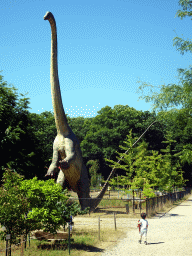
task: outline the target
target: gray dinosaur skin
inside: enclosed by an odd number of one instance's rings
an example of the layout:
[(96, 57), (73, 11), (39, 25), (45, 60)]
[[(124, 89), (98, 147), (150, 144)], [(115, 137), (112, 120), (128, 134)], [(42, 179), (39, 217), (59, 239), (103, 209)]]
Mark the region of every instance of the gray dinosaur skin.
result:
[(61, 168), (56, 182), (60, 184), (63, 187), (65, 180), (75, 193), (77, 192), (80, 204), (82, 210), (89, 206), (91, 207), (90, 196), (90, 191), (89, 186), (90, 182), (88, 177), (88, 173), (85, 166), (83, 162), (82, 153), (80, 148), (80, 144), (77, 138), (69, 126), (67, 120), (63, 107), (61, 96), (59, 80), (58, 74), (57, 59), (57, 36), (56, 23), (53, 14), (49, 12), (47, 12), (44, 17), (44, 20), (48, 20), (51, 26), (51, 60), (50, 77), (51, 87), (52, 101), (54, 112), (55, 121), (57, 130), (57, 135), (54, 141), (53, 146), (53, 155), (52, 162), (45, 176), (52, 176), (58, 167)]
[[(67, 181), (73, 191), (77, 193), (82, 211), (87, 207), (90, 207), (90, 211), (94, 211), (102, 199), (109, 185), (108, 181), (114, 176), (115, 172), (115, 166), (112, 170), (107, 180), (102, 189), (96, 198), (90, 198), (90, 193), (88, 173), (86, 168), (83, 162), (82, 153), (80, 148), (80, 144), (74, 133), (72, 131), (68, 124), (66, 116), (63, 107), (61, 96), (59, 80), (58, 74), (57, 59), (57, 38), (56, 23), (53, 15), (51, 12), (47, 12), (44, 17), (44, 20), (48, 20), (51, 26), (51, 60), (50, 77), (51, 87), (52, 101), (54, 112), (55, 122), (57, 130), (57, 135), (54, 141), (53, 146), (53, 157), (52, 162), (45, 176), (52, 176), (58, 167), (61, 168), (56, 182), (60, 184), (63, 187), (65, 181)], [(133, 145), (133, 148), (141, 138), (146, 132), (154, 123), (159, 121), (154, 121), (145, 131)], [(118, 164), (123, 157), (123, 156), (118, 160)], [(125, 154), (130, 150), (128, 149)]]
[[(52, 162), (48, 170), (47, 175), (51, 175), (56, 171), (57, 167), (60, 167), (60, 171), (57, 179), (57, 183), (59, 183), (62, 187), (64, 184), (64, 180), (65, 182), (66, 178), (70, 186), (74, 192), (77, 192), (81, 207), (82, 210), (91, 205), (88, 198), (91, 198), (90, 197), (89, 184), (89, 180), (87, 171), (82, 159), (82, 155), (80, 147), (79, 142), (72, 130), (69, 135), (65, 137), (57, 135), (54, 142), (53, 147), (53, 157)], [(70, 174), (73, 174), (72, 179)], [(82, 198), (86, 198), (88, 199), (83, 200)], [(62, 158), (63, 160), (58, 161)], [(63, 159), (64, 155), (66, 157)]]

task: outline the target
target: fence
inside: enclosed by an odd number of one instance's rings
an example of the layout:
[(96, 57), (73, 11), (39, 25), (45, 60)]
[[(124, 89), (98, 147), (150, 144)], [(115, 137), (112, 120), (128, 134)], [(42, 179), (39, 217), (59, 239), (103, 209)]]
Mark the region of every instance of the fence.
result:
[[(44, 234), (35, 238), (35, 235), (31, 236), (31, 233), (27, 235), (27, 238), (23, 235), (21, 235), (20, 240), (17, 245), (6, 246), (6, 249), (0, 250), (0, 255), (4, 255), (1, 253), (5, 253), (6, 256), (15, 255), (16, 252), (18, 256), (18, 251), (20, 251), (20, 256), (24, 256), (25, 253), (29, 253), (26, 250), (30, 248), (31, 240), (44, 240), (44, 244), (37, 245), (39, 246), (37, 247), (46, 250), (44, 249), (49, 249), (66, 250), (68, 246), (69, 250), (69, 256), (70, 254), (70, 243), (75, 240), (70, 238), (70, 237), (75, 234), (79, 234), (80, 229), (81, 233), (83, 229), (82, 226), (86, 226), (90, 231), (90, 225), (93, 229), (94, 233), (96, 232), (94, 231), (98, 232), (98, 240), (100, 240), (101, 232), (102, 229), (105, 230), (103, 227), (107, 221), (108, 219), (104, 218), (103, 219), (101, 214), (99, 217), (98, 215), (98, 220), (95, 218), (90, 220), (91, 222), (91, 226), (90, 223), (80, 223), (75, 223), (75, 229), (74, 227), (73, 229), (71, 225), (68, 225), (68, 235), (67, 239), (49, 239), (52, 234), (48, 233), (41, 232), (44, 233)], [(116, 229), (117, 231), (116, 214), (114, 213), (112, 218), (110, 220), (110, 226), (113, 226), (115, 231)], [(61, 240), (68, 240), (67, 243), (63, 244), (60, 243)], [(50, 244), (47, 242), (51, 240), (52, 240), (56, 241), (54, 242), (56, 243)], [(80, 227), (79, 231), (77, 228), (77, 226), (81, 226)], [(27, 242), (28, 240), (29, 244), (27, 246)], [(23, 251), (25, 247), (26, 251)], [(102, 224), (101, 226), (101, 221), (103, 222)], [(89, 219), (87, 219), (88, 221), (89, 222)], [(36, 232), (31, 232), (34, 233)]]
[[(160, 195), (153, 198), (146, 198), (145, 199), (141, 192), (134, 192), (134, 190), (132, 194), (130, 194), (122, 196), (120, 195), (121, 198), (119, 198), (120, 191), (108, 191), (105, 195), (105, 196), (100, 203), (98, 207), (95, 211), (95, 213), (102, 213), (104, 210), (106, 214), (110, 214), (114, 212), (116, 212), (116, 214), (128, 214), (132, 215), (141, 214), (141, 212), (146, 212), (148, 216), (150, 216), (154, 214), (164, 208), (165, 204), (172, 204), (176, 201), (181, 199), (186, 195), (191, 193), (191, 188), (185, 188), (185, 190), (168, 193), (167, 192), (163, 195)], [(78, 200), (78, 198), (73, 198), (74, 200)], [(118, 199), (117, 197), (118, 194)]]
[(182, 198), (188, 194), (191, 194), (191, 188), (186, 188), (185, 190), (177, 192), (171, 193), (166, 194), (166, 195), (154, 197), (155, 198), (146, 199), (146, 211), (147, 215), (151, 215), (158, 211), (159, 211), (163, 208), (164, 208), (166, 203), (171, 204), (172, 204), (177, 201), (182, 199)]
[[(114, 222), (112, 219), (111, 221), (111, 225), (114, 225), (115, 230), (117, 230), (116, 216), (122, 214), (126, 214), (128, 215), (132, 213), (135, 214), (139, 214), (144, 211), (149, 216), (160, 210), (164, 207), (166, 203), (172, 204), (177, 201), (182, 199), (182, 198), (188, 194), (191, 194), (191, 188), (187, 188), (183, 191), (179, 191), (172, 193), (167, 193), (166, 195), (158, 196), (153, 198), (147, 199), (142, 199), (142, 196), (141, 192), (132, 194), (132, 198), (126, 199), (112, 199), (114, 198), (103, 199), (104, 201), (106, 200), (110, 201), (114, 200), (115, 201), (117, 200), (122, 203), (122, 206), (118, 206), (118, 211), (116, 213), (116, 207), (114, 206), (114, 211), (110, 212), (111, 213), (112, 213), (114, 217)], [(20, 255), (24, 255), (24, 242), (25, 244), (25, 249), (26, 247), (26, 242), (23, 236), (22, 236), (17, 248), (22, 250)], [(98, 239), (100, 240), (100, 234), (101, 226), (100, 228), (101, 219), (102, 215), (100, 214), (99, 214), (98, 218), (98, 222), (97, 221), (96, 220), (94, 224), (96, 228), (97, 224), (98, 223)], [(105, 208), (102, 205), (102, 211), (105, 210), (110, 207), (110, 209), (113, 208), (113, 207), (109, 206)], [(6, 253), (6, 249), (2, 250), (0, 250), (1, 253)], [(100, 213), (101, 207), (98, 209), (95, 212)], [(89, 225), (82, 223), (76, 225), (80, 225)], [(102, 218), (102, 221), (108, 221), (104, 219), (106, 218)], [(29, 247), (30, 245), (30, 239), (29, 241)], [(120, 212), (119, 209), (120, 209), (122, 210)], [(6, 254), (4, 255), (8, 255), (10, 254)], [(75, 231), (72, 232), (75, 233)]]

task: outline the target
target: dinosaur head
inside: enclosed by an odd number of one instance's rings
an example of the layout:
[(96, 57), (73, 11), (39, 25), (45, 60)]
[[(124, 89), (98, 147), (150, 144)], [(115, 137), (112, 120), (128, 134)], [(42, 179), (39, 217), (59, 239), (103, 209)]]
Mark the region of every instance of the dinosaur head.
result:
[(51, 12), (47, 12), (44, 17), (44, 20), (48, 20), (53, 16)]

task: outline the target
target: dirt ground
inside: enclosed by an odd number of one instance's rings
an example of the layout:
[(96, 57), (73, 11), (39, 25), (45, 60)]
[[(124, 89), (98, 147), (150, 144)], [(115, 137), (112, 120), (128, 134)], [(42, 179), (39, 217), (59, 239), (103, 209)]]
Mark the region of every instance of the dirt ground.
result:
[[(104, 231), (108, 230), (110, 233), (108, 237), (105, 235), (104, 239), (101, 233), (101, 241), (96, 243), (98, 244), (93, 248), (89, 248), (91, 249), (88, 251), (84, 251), (84, 255), (100, 255), (97, 253), (102, 252), (104, 252), (105, 249), (112, 248), (122, 239), (125, 238), (129, 229), (131, 230), (136, 222), (137, 222), (137, 219), (123, 218), (122, 217), (116, 218), (116, 225), (117, 231), (115, 232), (114, 233), (115, 229), (114, 219), (112, 215), (110, 216), (112, 217), (108, 217), (105, 215), (100, 215), (100, 231)], [(74, 223), (74, 225), (77, 229), (77, 230), (81, 229), (82, 226), (85, 231), (87, 227), (88, 230), (94, 230), (98, 231), (98, 217), (90, 217), (92, 216), (86, 218), (82, 217), (76, 217), (73, 219)]]
[[(137, 227), (137, 218), (131, 218), (126, 215), (117, 215), (116, 222), (117, 232), (115, 232), (114, 218), (113, 215), (108, 215), (99, 213), (84, 217), (78, 216), (73, 219), (76, 230), (82, 230), (91, 229), (97, 232), (98, 230), (98, 216), (100, 216), (100, 227), (101, 231), (105, 231), (108, 230), (109, 236), (102, 237), (102, 232), (101, 234), (101, 241), (97, 242), (96, 246), (92, 247), (88, 250), (84, 250), (83, 255), (97, 255), (101, 256), (114, 255), (151, 255), (158, 256), (167, 255), (171, 256), (178, 255), (192, 255), (192, 237), (191, 233), (192, 227), (192, 195), (189, 198), (178, 206), (172, 208), (168, 213), (158, 213), (155, 217), (148, 219), (149, 223), (148, 238), (148, 245), (138, 244), (139, 236)], [(110, 230), (114, 231), (110, 232)]]
[[(192, 254), (192, 195), (188, 199), (176, 207), (172, 208), (169, 212), (165, 213), (160, 213), (156, 216), (150, 219), (148, 219), (149, 223), (148, 234), (148, 245), (140, 244), (138, 243), (139, 237), (138, 230), (136, 227), (136, 220), (127, 219), (127, 230), (126, 237), (118, 239), (118, 243), (112, 245), (106, 250), (105, 243), (101, 244), (100, 249), (105, 247), (106, 251), (102, 252), (99, 254), (86, 254), (89, 255), (93, 255), (106, 256), (110, 255), (114, 256), (119, 255), (125, 256), (123, 255), (151, 255), (158, 256), (167, 255), (172, 256), (179, 255), (191, 256)], [(124, 231), (126, 230), (125, 226)]]

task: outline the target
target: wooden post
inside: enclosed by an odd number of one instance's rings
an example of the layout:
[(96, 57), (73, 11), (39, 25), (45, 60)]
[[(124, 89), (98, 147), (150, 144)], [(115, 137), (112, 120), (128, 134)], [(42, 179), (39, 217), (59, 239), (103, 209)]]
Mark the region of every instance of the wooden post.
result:
[(100, 242), (100, 215), (98, 218), (98, 238)]
[(24, 235), (21, 235), (21, 252), (20, 256), (24, 256)]
[(9, 238), (6, 234), (6, 256), (9, 256), (10, 255), (9, 242), (8, 241), (9, 239), (7, 238)]
[(126, 210), (127, 215), (129, 212), (129, 201), (125, 206)]
[(10, 234), (6, 234), (6, 256), (11, 256), (11, 241), (10, 243), (11, 235)]
[(140, 193), (140, 215), (141, 213), (141, 191)]
[(68, 224), (68, 244), (69, 256), (70, 254), (70, 221)]
[(25, 238), (25, 248), (26, 250), (27, 239), (27, 234), (28, 236), (27, 231), (26, 229)]
[(30, 246), (30, 231), (28, 235), (29, 241), (29, 248)]
[(148, 216), (149, 211), (148, 213), (148, 199), (146, 198), (145, 202), (146, 200), (146, 213)]
[(116, 231), (116, 220), (115, 211), (114, 213), (114, 219), (115, 229)]
[(5, 255), (7, 256), (8, 254), (8, 240), (6, 238), (6, 254)]
[(134, 201), (134, 189), (133, 191), (133, 213), (135, 213), (135, 209), (134, 204), (135, 206)]

